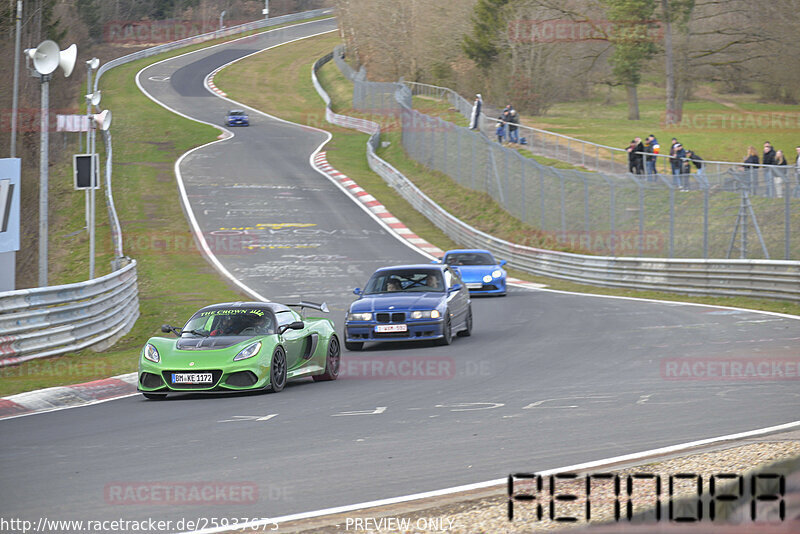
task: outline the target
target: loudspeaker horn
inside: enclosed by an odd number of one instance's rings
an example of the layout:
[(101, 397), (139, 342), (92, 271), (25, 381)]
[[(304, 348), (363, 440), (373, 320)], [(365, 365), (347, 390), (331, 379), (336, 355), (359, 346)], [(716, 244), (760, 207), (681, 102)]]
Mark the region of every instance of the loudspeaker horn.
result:
[(90, 94), (85, 95), (86, 100), (91, 103), (91, 105), (95, 106), (99, 105), (99, 104), (101, 100), (101, 90), (99, 90), (95, 92)]
[(91, 115), (98, 128), (103, 131), (108, 130), (111, 124), (111, 120), (112, 118), (110, 110), (105, 110), (98, 114)]
[(35, 50), (28, 49), (28, 54), (33, 61), (34, 67), (38, 73), (43, 75), (50, 74), (55, 71), (59, 64), (60, 54), (58, 44), (51, 40), (45, 40), (37, 46)]
[(59, 53), (59, 58), (58, 65), (63, 69), (65, 77), (69, 77), (71, 74), (75, 65), (77, 57), (77, 46), (73, 44)]
[(99, 68), (100, 60), (95, 57), (90, 60), (86, 61), (87, 65), (93, 70), (97, 70), (98, 66)]

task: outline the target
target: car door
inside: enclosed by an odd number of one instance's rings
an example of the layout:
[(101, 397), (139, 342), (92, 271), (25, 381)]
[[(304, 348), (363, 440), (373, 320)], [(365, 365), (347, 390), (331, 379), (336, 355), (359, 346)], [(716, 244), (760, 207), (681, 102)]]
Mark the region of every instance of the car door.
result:
[[(287, 369), (291, 370), (304, 363), (302, 358), (305, 338), (308, 333), (306, 328), (300, 330), (286, 329), (281, 336), (282, 344), (286, 351)], [(303, 319), (295, 312), (290, 310), (286, 310), (275, 313), (279, 330), (283, 326), (299, 321)]]
[[(468, 292), (456, 270), (452, 269), (448, 267), (445, 271), (444, 275), (447, 292), (448, 306), (452, 315), (452, 324), (454, 328), (460, 328), (465, 322), (469, 304)], [(453, 288), (458, 284), (462, 288), (454, 292)]]

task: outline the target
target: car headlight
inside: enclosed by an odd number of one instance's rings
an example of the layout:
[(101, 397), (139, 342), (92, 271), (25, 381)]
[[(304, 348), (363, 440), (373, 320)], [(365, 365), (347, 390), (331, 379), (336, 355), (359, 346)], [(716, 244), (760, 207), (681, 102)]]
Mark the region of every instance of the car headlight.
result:
[(365, 312), (363, 313), (349, 313), (347, 320), (358, 321), (370, 321), (372, 318), (372, 312)]
[(492, 280), (492, 276), (488, 275), (485, 275), (482, 280), (483, 280), (484, 283), (490, 283)]
[(418, 319), (431, 318), (436, 319), (442, 316), (438, 310), (425, 310), (423, 311), (414, 311), (410, 314), (412, 319)]
[(144, 348), (142, 354), (146, 359), (151, 361), (155, 363), (160, 363), (160, 357), (159, 353), (155, 347), (151, 344), (147, 343)]
[(492, 277), (497, 278), (503, 277), (502, 276), (503, 272), (499, 269), (496, 270), (492, 272)]
[(256, 355), (259, 351), (261, 347), (261, 342), (257, 342), (250, 345), (243, 349), (235, 356), (233, 361), (238, 361), (250, 358)]

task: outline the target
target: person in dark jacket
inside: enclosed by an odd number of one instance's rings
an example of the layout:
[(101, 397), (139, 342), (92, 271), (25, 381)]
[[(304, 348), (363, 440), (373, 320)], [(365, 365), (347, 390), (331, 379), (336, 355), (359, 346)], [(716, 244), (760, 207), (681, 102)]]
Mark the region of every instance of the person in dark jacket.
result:
[(645, 145), (645, 152), (652, 154), (645, 157), (646, 170), (649, 181), (657, 181), (657, 172), (656, 168), (657, 162), (657, 156), (660, 152), (660, 146), (656, 138), (653, 134), (650, 134), (647, 139)]
[(626, 149), (628, 156), (628, 172), (632, 174), (636, 174), (636, 156), (635, 152), (636, 142), (634, 138), (629, 144), (629, 145)]
[(688, 190), (688, 177), (683, 177), (683, 161), (686, 156), (686, 152), (682, 144), (677, 142), (672, 146), (673, 157), (672, 161), (673, 179), (673, 185), (682, 190)]
[(756, 193), (758, 186), (758, 180), (757, 167), (752, 167), (760, 163), (756, 150), (754, 146), (750, 146), (748, 149), (748, 155), (744, 161), (744, 165), (746, 181), (746, 186), (750, 193)]
[(680, 174), (680, 170), (681, 164), (680, 160), (676, 154), (676, 145), (681, 145), (678, 142), (677, 138), (672, 138), (672, 142), (669, 155), (670, 157), (670, 161), (671, 171), (673, 175)]
[(635, 162), (636, 174), (640, 175), (644, 175), (644, 156), (645, 148), (641, 138), (637, 137), (633, 141), (637, 144), (634, 148), (635, 158)]
[(516, 110), (512, 108), (509, 113), (509, 123), (508, 127), (509, 135), (509, 143), (518, 143), (519, 141), (518, 132), (519, 116), (516, 111)]
[[(769, 197), (775, 197), (774, 178), (774, 169), (769, 167), (764, 167), (764, 180), (766, 188), (766, 195)], [(768, 141), (764, 143), (764, 153), (762, 163), (764, 165), (775, 165), (775, 159), (776, 153), (770, 142)]]

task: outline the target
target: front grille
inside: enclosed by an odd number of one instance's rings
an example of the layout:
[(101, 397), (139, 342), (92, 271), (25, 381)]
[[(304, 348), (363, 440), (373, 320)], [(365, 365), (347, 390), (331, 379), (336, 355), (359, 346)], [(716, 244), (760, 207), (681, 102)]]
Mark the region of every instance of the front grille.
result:
[(396, 323), (401, 323), (405, 322), (405, 313), (401, 312), (396, 312), (392, 313), (376, 313), (376, 321), (380, 323), (387, 323), (391, 322)]
[[(190, 371), (184, 370), (177, 371), (173, 370), (174, 371), (163, 371), (162, 374), (165, 382), (171, 389), (184, 389), (188, 390), (193, 389), (207, 389), (212, 387), (218, 383), (222, 375), (222, 370), (194, 370)], [(171, 374), (176, 372), (187, 373), (187, 372), (196, 373), (205, 373), (209, 372), (212, 373), (212, 383), (200, 384), (173, 384), (171, 381)]]
[(143, 372), (140, 377), (140, 383), (143, 387), (152, 389), (157, 388), (163, 386), (163, 383), (161, 379), (158, 375), (146, 372)]

